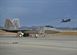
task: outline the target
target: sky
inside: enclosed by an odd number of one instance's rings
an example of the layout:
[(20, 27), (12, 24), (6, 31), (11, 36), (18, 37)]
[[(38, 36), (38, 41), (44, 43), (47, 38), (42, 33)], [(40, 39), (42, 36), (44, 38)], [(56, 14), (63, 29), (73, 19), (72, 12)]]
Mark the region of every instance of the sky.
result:
[[(10, 18), (14, 19), (12, 18), (19, 18), (20, 20), (21, 26), (37, 26), (41, 25), (41, 26), (45, 25), (49, 25), (57, 27), (77, 27), (77, 0), (0, 0), (0, 25), (3, 26), (4, 22), (5, 19), (10, 17)], [(68, 18), (66, 17), (71, 18), (72, 21), (70, 22), (65, 23), (61, 23), (61, 19), (63, 19)]]

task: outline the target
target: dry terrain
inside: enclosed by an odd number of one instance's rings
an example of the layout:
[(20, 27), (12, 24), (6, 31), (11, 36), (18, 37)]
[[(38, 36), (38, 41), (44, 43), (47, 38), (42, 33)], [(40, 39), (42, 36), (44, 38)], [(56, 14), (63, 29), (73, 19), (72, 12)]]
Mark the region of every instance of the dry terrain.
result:
[(11, 35), (15, 36), (17, 34), (12, 32), (8, 32), (1, 30), (0, 31), (0, 35), (3, 36), (13, 36)]
[[(61, 35), (71, 35), (76, 36), (77, 34), (77, 32), (62, 32), (50, 31), (46, 31), (47, 34), (52, 35), (60, 36)], [(7, 31), (0, 30), (0, 36), (16, 36), (17, 33), (9, 32), (5, 32)]]

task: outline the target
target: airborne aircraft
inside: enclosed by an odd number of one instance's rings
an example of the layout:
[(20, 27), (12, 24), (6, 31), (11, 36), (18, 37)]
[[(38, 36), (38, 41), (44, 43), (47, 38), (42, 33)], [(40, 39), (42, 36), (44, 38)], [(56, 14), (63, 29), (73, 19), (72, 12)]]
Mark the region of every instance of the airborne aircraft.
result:
[(61, 23), (62, 22), (70, 22), (72, 20), (70, 19), (62, 19)]

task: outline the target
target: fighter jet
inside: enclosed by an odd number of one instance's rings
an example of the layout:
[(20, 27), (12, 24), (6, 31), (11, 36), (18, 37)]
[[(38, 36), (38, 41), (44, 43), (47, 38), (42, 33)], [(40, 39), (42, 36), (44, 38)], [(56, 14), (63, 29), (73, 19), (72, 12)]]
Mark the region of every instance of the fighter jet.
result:
[(70, 19), (62, 19), (61, 23), (62, 22), (70, 22), (72, 20)]
[(11, 32), (15, 32), (22, 31), (22, 32), (27, 30), (31, 30), (27, 28), (29, 27), (23, 28), (21, 28), (20, 24), (19, 19), (15, 18), (16, 19), (12, 19), (8, 18), (10, 19), (6, 19), (4, 25), (3, 30)]
[(14, 18), (16, 19), (12, 19), (8, 18), (7, 20), (6, 18), (4, 25), (2, 29), (5, 31), (14, 32), (22, 31), (18, 28), (20, 28), (19, 19)]
[(20, 34), (24, 33), (25, 35), (25, 31), (29, 31), (33, 29), (27, 28), (29, 27), (21, 28), (20, 23), (18, 18), (14, 18), (14, 19), (9, 18), (5, 20), (4, 27), (0, 30), (3, 30), (9, 32), (14, 32), (19, 34), (20, 32)]

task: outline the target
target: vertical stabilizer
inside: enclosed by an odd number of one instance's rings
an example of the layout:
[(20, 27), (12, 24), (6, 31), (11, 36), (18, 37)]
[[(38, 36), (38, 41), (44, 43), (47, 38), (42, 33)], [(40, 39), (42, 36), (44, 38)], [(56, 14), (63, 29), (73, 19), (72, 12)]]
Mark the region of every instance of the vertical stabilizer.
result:
[(19, 28), (20, 26), (20, 24), (19, 19), (15, 18), (16, 19), (6, 19), (5, 21), (4, 28), (8, 30), (14, 30)]

